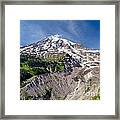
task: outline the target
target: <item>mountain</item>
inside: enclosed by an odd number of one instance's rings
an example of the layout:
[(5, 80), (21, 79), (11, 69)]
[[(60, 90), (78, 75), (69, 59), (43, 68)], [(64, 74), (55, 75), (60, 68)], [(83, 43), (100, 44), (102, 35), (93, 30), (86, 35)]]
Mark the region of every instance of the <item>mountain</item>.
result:
[(91, 50), (93, 49), (82, 48), (82, 45), (81, 45), (77, 43), (75, 43), (63, 38), (59, 35), (53, 35), (51, 36), (50, 36), (46, 38), (42, 41), (38, 41), (37, 43), (34, 43), (30, 45), (23, 47), (21, 47), (21, 54), (25, 54), (24, 53), (26, 54), (38, 56), (42, 56), (42, 55), (44, 56), (51, 53), (58, 53), (56, 54), (61, 53), (67, 53), (73, 57), (73, 58), (77, 58), (78, 59), (82, 58), (84, 53), (98, 53), (99, 55), (99, 50), (93, 50), (95, 49)]
[(52, 35), (45, 38), (43, 40), (20, 48), (20, 68), (21, 66), (20, 75), (20, 83), (21, 87), (20, 94), (20, 99), (24, 100), (29, 99), (36, 100), (62, 100), (66, 99), (71, 100), (89, 100), (100, 99), (100, 51), (96, 49), (89, 49), (84, 47), (80, 44), (79, 43), (75, 43), (57, 34), (58, 35)]

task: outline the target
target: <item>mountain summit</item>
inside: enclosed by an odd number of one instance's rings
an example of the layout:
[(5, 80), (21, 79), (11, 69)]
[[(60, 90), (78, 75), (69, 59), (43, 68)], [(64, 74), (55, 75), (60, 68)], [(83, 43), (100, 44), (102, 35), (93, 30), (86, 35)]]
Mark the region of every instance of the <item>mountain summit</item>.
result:
[(84, 48), (81, 44), (77, 43), (75, 43), (65, 38), (61, 35), (57, 34), (58, 35), (52, 35), (47, 37), (42, 40), (37, 42), (20, 48), (21, 70), (21, 74), (20, 72), (21, 78), (21, 99), (52, 99), (50, 100), (57, 99), (82, 99), (80, 100), (87, 99), (99, 99), (99, 89), (100, 91), (99, 84), (100, 76), (99, 76), (100, 54), (99, 50)]
[(45, 56), (46, 54), (53, 53), (64, 53), (68, 54), (74, 58), (77, 59), (82, 59), (83, 55), (87, 53), (95, 54), (99, 54), (99, 50), (98, 50), (83, 48), (81, 44), (72, 42), (71, 41), (64, 38), (62, 38), (62, 35), (56, 34), (57, 35), (52, 35), (47, 37), (41, 41), (39, 41), (30, 45), (23, 47), (21, 47), (21, 54), (25, 54), (23, 53), (30, 55), (41, 56)]

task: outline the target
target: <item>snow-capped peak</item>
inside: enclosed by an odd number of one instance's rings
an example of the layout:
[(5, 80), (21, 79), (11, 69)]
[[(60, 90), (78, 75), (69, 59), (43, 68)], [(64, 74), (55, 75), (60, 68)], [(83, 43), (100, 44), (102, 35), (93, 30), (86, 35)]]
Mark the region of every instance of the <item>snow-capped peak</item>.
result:
[(62, 36), (63, 35), (56, 34), (54, 35), (48, 36), (49, 39), (57, 40), (61, 38)]
[(60, 38), (63, 36), (59, 34), (56, 34), (52, 36)]
[(84, 58), (84, 56), (86, 60), (87, 59), (86, 57), (90, 55), (100, 56), (99, 55), (99, 50), (86, 49), (82, 47), (81, 46), (80, 44), (72, 42), (68, 39), (65, 38), (58, 34), (54, 35), (52, 35), (47, 37), (44, 39), (42, 40), (44, 41), (39, 41), (36, 43), (26, 46), (22, 48), (21, 48), (20, 52), (21, 50), (21, 54), (25, 54), (23, 53), (27, 54), (41, 56), (45, 56), (46, 54), (53, 53), (64, 53), (68, 54), (74, 58), (80, 60)]
[[(25, 47), (24, 49), (29, 50), (27, 49), (33, 50), (31, 49), (35, 49), (36, 53), (39, 54), (37, 53), (42, 53), (41, 50), (45, 52), (45, 51), (48, 52), (46, 51), (52, 52), (50, 51), (54, 52), (52, 51), (58, 51), (58, 53), (61, 52), (70, 53), (68, 54), (72, 55), (76, 53), (79, 54), (79, 50), (78, 52), (76, 47), (75, 49), (75, 45), (81, 46), (79, 44), (72, 42), (69, 40), (63, 37), (61, 36), (63, 35), (57, 34), (49, 36), (44, 39), (42, 40), (44, 41), (39, 41), (36, 43), (32, 44), (32, 46), (29, 46), (31, 45)], [(23, 50), (22, 48), (21, 52)]]
[(48, 37), (50, 41), (51, 39), (53, 43), (54, 42), (55, 42), (59, 40), (60, 40), (64, 42), (64, 44), (66, 44), (70, 45), (71, 44), (72, 45), (77, 44), (73, 42), (66, 39), (61, 35), (59, 34), (54, 34), (56, 35), (52, 35)]

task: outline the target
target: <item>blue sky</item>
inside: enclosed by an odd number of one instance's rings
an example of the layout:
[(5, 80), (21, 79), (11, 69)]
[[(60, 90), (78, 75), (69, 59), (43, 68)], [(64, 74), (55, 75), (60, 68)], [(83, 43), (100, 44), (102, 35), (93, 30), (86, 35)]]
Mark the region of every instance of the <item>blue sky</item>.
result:
[(23, 46), (36, 42), (43, 39), (45, 37), (50, 35), (59, 34), (63, 36), (63, 37), (68, 39), (74, 42), (80, 43), (84, 45), (86, 47), (90, 48), (99, 49), (100, 47), (100, 21), (98, 20), (20, 20), (20, 45)]

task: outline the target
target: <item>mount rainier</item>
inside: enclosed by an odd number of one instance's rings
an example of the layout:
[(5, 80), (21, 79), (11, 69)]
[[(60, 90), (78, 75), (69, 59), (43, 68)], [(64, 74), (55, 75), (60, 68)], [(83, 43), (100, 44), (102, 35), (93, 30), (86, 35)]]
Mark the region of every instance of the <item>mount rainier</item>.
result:
[(23, 100), (99, 100), (100, 98), (100, 51), (97, 49), (92, 49), (86, 48), (80, 44), (79, 43), (75, 43), (65, 38), (60, 35), (52, 35), (47, 37), (42, 40), (37, 42), (20, 48), (20, 99)]

